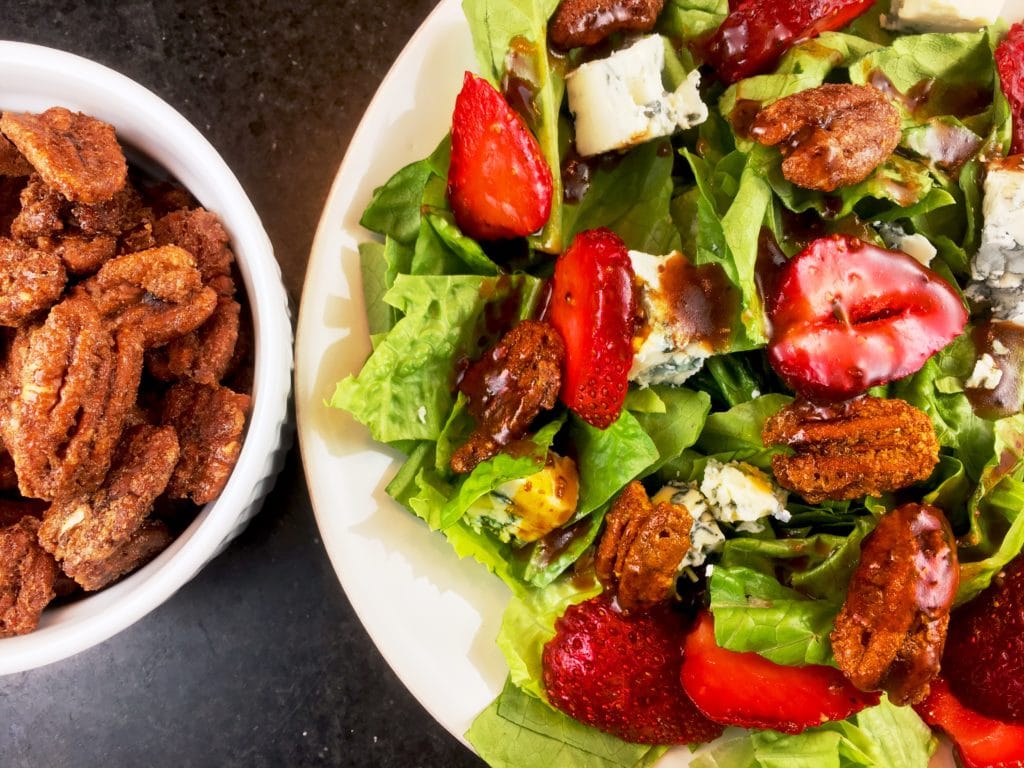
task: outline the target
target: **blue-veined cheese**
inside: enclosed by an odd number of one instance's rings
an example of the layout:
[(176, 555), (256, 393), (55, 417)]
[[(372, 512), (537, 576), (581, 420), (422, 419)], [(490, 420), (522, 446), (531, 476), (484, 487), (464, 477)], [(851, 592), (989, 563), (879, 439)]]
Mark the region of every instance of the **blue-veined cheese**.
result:
[(676, 252), (663, 256), (656, 256), (637, 251), (630, 251), (629, 256), (640, 290), (641, 310), (646, 321), (634, 341), (634, 359), (627, 378), (641, 386), (660, 384), (681, 385), (702, 368), (705, 359), (713, 353), (711, 344), (705, 339), (695, 338), (691, 330), (675, 308), (676, 300), (663, 288), (662, 281), (666, 266), (672, 259), (685, 258)]
[(901, 251), (912, 257), (923, 266), (928, 267), (937, 254), (937, 249), (925, 236), (918, 233), (908, 234), (899, 224), (885, 223), (876, 223), (876, 229), (884, 241), (887, 248)]
[(984, 187), (983, 211), (984, 221), (980, 248), (972, 261), (972, 281), (967, 290), (968, 298), (991, 305), (993, 318), (1024, 324), (1024, 155), (989, 162)]
[(977, 30), (995, 23), (999, 17), (1005, 0), (892, 0), (889, 14), (884, 17), (884, 25), (891, 29), (910, 30), (921, 32), (963, 32)]
[(659, 490), (652, 498), (652, 504), (669, 503), (685, 506), (693, 521), (690, 532), (690, 547), (680, 565), (680, 569), (702, 565), (709, 555), (720, 552), (724, 545), (725, 537), (708, 505), (707, 500), (694, 484), (668, 483)]
[(515, 539), (523, 543), (535, 541), (566, 523), (576, 511), (579, 491), (579, 479), (575, 461), (549, 451), (546, 465), (541, 471), (530, 476), (505, 482), (478, 500), (468, 509), (463, 519), (476, 530), (488, 529), (505, 543)]
[(569, 108), (574, 117), (576, 150), (583, 156), (624, 149), (656, 138), (670, 135), (678, 129), (692, 127), (707, 119), (708, 111), (699, 94), (700, 74), (695, 69), (673, 93), (666, 91), (661, 78), (665, 60), (664, 39), (658, 35), (649, 35), (607, 57), (582, 64), (566, 77)]
[(759, 469), (743, 462), (724, 463), (709, 458), (700, 485), (700, 491), (705, 497), (714, 516), (720, 521), (734, 523), (752, 522), (772, 517), (787, 523), (791, 516), (785, 507), (788, 497), (788, 492), (775, 484), (769, 476)]

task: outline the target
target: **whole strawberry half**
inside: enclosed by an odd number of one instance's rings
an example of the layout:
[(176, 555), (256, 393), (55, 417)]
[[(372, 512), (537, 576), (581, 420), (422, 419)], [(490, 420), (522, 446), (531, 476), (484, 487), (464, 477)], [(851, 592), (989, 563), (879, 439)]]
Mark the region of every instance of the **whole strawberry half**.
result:
[(1007, 35), (996, 48), (995, 59), (1001, 86), (1010, 104), (1013, 121), (1013, 138), (1011, 152), (1015, 154), (1024, 152), (1024, 24), (1016, 23), (1010, 29)]
[(454, 108), (451, 139), (451, 159), (448, 177), (448, 194), (456, 221), (465, 234), (480, 240), (507, 239), (529, 235), (542, 227), (549, 218), (552, 202), (552, 175), (537, 141), (520, 115), (513, 110), (503, 96), (488, 81), (467, 72)]
[(708, 63), (712, 65), (721, 79), (729, 83), (769, 70), (791, 46), (818, 36), (823, 32), (841, 29), (872, 7), (874, 0), (741, 0), (730, 4), (730, 12), (709, 42), (707, 49)]
[(724, 730), (698, 712), (678, 682), (685, 628), (684, 619), (665, 603), (643, 612), (622, 614), (605, 594), (584, 602), (570, 607), (555, 624), (556, 634), (543, 651), (543, 677), (550, 704), (581, 722), (634, 743), (657, 744), (688, 744), (712, 741)]
[(902, 252), (888, 251), (842, 234), (817, 239), (785, 265), (769, 307), (773, 330), (767, 353), (773, 367), (790, 387), (809, 399), (829, 402), (850, 399), (873, 387), (911, 374), (919, 370), (931, 355), (941, 349), (963, 331), (968, 315), (957, 292), (941, 277)]
[(712, 720), (727, 725), (766, 729), (795, 734), (828, 721), (841, 720), (880, 701), (880, 694), (863, 692), (857, 689), (835, 668), (816, 665), (797, 667), (779, 665), (753, 652), (736, 652), (721, 648), (716, 644), (712, 615), (704, 612), (685, 641), (681, 678), (684, 689), (699, 709)]
[(1018, 557), (999, 574), (987, 590), (952, 614), (942, 664), (943, 674), (953, 692), (965, 705), (982, 714), (995, 719), (1024, 724), (1024, 557)]
[(1024, 768), (1024, 725), (1005, 723), (985, 716), (966, 707), (951, 690), (947, 682), (940, 677), (932, 681), (928, 698), (914, 708), (929, 725), (942, 729), (954, 742), (963, 768)]
[(626, 246), (620, 238), (608, 229), (600, 228), (578, 234), (570, 247), (556, 262), (547, 319), (559, 332), (565, 343), (566, 351), (561, 400), (592, 426), (604, 429), (618, 418), (628, 389), (628, 375), (633, 359), (633, 335), (636, 317), (636, 302), (633, 283), (634, 275)]

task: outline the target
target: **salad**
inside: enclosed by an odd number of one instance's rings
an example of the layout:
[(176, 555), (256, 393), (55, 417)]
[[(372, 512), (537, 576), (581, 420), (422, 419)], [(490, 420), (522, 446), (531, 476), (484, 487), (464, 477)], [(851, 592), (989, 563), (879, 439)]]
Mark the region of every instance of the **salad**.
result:
[[(741, 22), (744, 5), (666, 3), (640, 28), (614, 30), (600, 41), (551, 47), (561, 12), (581, 3), (465, 2), (483, 77), (467, 77), (449, 136), (430, 157), (403, 169), (375, 194), (362, 223), (383, 237), (360, 248), (374, 352), (360, 373), (340, 383), (333, 401), (409, 457), (387, 491), (449, 540), (458, 555), (475, 557), (513, 590), (499, 641), (511, 669), (507, 687), (467, 735), (490, 764), (646, 765), (658, 760), (666, 747), (585, 715), (553, 697), (551, 651), (584, 611), (618, 619), (651, 624), (647, 639), (659, 636), (662, 613), (679, 620), (688, 660), (721, 651), (756, 680), (749, 653), (783, 670), (780, 687), (811, 666), (851, 677), (831, 646), (860, 562), (887, 537), (874, 532), (908, 503), (938, 511), (955, 542), (956, 604), (970, 604), (1021, 550), (1021, 441), (1012, 288), (983, 278), (982, 255), (995, 249), (992, 181), (1016, 170), (1003, 156), (1012, 149), (1014, 102), (1005, 97), (996, 61), (1008, 28), (996, 20), (972, 31), (920, 33), (885, 29), (878, 19), (897, 10), (842, 4), (833, 28), (760, 56), (733, 56), (714, 41)], [(703, 702), (701, 726), (673, 743), (707, 741), (729, 722), (756, 727), (718, 740), (695, 765), (768, 765), (779, 753), (810, 764), (924, 765), (934, 747), (930, 709), (897, 705), (870, 691), (855, 708), (796, 725), (731, 714)], [(930, 308), (888, 335), (906, 348), (856, 387), (838, 361), (851, 345), (825, 344), (824, 366), (792, 365), (818, 333), (779, 333), (807, 319), (807, 275), (838, 262), (869, 276), (876, 255), (930, 281)], [(882, 95), (896, 115), (896, 139), (860, 180), (840, 178), (830, 190), (787, 168), (801, 147), (794, 136), (763, 144), (772, 105), (821, 93), (826, 104), (843, 103), (852, 132), (879, 120), (855, 85)], [(660, 582), (643, 556), (639, 588), (616, 569), (611, 529), (644, 507), (679, 509), (668, 592), (651, 606), (644, 595)], [(809, 418), (805, 407), (831, 427), (842, 409), (874, 459), (856, 464), (857, 482), (844, 491), (809, 486), (801, 467), (834, 466), (835, 455), (795, 439)], [(600, 112), (612, 97), (593, 88), (628, 70), (638, 72), (645, 89), (639, 131), (616, 111)], [(502, 125), (513, 137), (517, 173), (503, 173), (507, 144), (481, 145), (479, 125)], [(631, 382), (613, 397), (586, 395), (593, 370)], [(488, 395), (511, 377), (517, 383), (492, 423)], [(890, 422), (934, 447), (909, 449), (878, 425)], [(882, 147), (893, 138), (892, 119), (864, 142)], [(691, 307), (684, 335), (664, 305)], [(839, 403), (885, 404), (881, 419)], [(667, 300), (669, 284), (691, 288), (684, 303)], [(908, 266), (900, 248), (928, 262), (928, 268)], [(677, 670), (659, 676), (678, 696)], [(814, 27), (798, 8), (785, 21)], [(630, 653), (611, 666), (629, 673)]]

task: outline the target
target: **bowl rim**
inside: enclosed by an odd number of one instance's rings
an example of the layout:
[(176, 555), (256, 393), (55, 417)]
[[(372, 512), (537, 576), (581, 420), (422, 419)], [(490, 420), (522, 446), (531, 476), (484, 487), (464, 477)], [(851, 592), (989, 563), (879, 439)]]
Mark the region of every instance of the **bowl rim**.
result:
[[(33, 44), (0, 40), (0, 72), (27, 73), (59, 83), (62, 94), (82, 93), (73, 97), (37, 98), (50, 105), (61, 104), (72, 108), (82, 101), (99, 98), (114, 112), (125, 110), (135, 120), (129, 125), (114, 125), (122, 142), (172, 172), (200, 203), (219, 215), (230, 238), (247, 294), (254, 332), (254, 363), (252, 407), (239, 459), (220, 497), (206, 505), (174, 542), (151, 562), (110, 587), (67, 605), (46, 610), (36, 632), (0, 640), (0, 675), (26, 670), (64, 659), (110, 638), (164, 602), (221, 551), (258, 509), (282, 463), (290, 433), (288, 411), (293, 369), (291, 313), (280, 270), (269, 238), (244, 188), (213, 146), (192, 123), (160, 97), (137, 82), (97, 62), (63, 51)], [(36, 98), (7, 74), (0, 89), (0, 108), (10, 92)]]

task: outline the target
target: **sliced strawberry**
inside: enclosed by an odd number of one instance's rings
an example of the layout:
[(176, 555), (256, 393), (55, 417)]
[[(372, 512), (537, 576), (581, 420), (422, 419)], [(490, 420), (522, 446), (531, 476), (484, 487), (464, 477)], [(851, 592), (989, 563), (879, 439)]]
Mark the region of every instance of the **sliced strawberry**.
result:
[(917, 372), (929, 358), (963, 331), (968, 315), (956, 291), (942, 278), (904, 253), (885, 250), (846, 235), (834, 235), (816, 240), (786, 264), (769, 307), (773, 329), (768, 351), (771, 364), (787, 384), (805, 397), (820, 401), (841, 401), (858, 395), (870, 388)]
[(1024, 725), (1024, 557), (1017, 557), (999, 574), (987, 590), (952, 614), (942, 666), (943, 673), (953, 693), (970, 708), (988, 717)]
[(879, 702), (881, 694), (857, 690), (836, 668), (817, 665), (795, 667), (779, 665), (753, 652), (736, 652), (720, 648), (715, 641), (713, 617), (705, 611), (685, 641), (681, 679), (684, 688), (699, 710), (711, 719), (722, 724), (774, 730), (794, 734), (827, 721), (840, 720)]
[(698, 712), (679, 684), (685, 620), (667, 604), (660, 604), (645, 612), (631, 612), (628, 617), (618, 610), (607, 595), (602, 594), (585, 602), (569, 607), (555, 625), (556, 635), (543, 649), (543, 677), (549, 700), (553, 706), (586, 724), (634, 743), (657, 744), (690, 744), (712, 741), (724, 730)]
[(552, 175), (537, 141), (520, 115), (513, 110), (501, 94), (485, 80), (467, 72), (454, 109), (451, 142), (451, 159), (448, 178), (448, 194), (457, 223), (466, 235), (483, 240), (507, 239), (529, 235), (542, 227), (550, 215), (552, 200)]
[(1024, 24), (1016, 23), (1010, 29), (1007, 35), (996, 48), (995, 59), (1002, 89), (1010, 104), (1013, 120), (1013, 137), (1011, 153), (1015, 154), (1024, 152)]
[(952, 692), (947, 682), (940, 677), (932, 681), (929, 697), (914, 709), (931, 726), (940, 728), (954, 741), (963, 768), (1024, 768), (1024, 725), (1010, 724), (989, 718), (966, 707)]
[(730, 12), (707, 46), (706, 57), (721, 79), (729, 83), (772, 69), (780, 57), (792, 46), (818, 36), (823, 32), (841, 29), (873, 6), (874, 0), (741, 0), (735, 3), (730, 2)]
[(602, 228), (579, 233), (568, 250), (556, 262), (547, 319), (561, 334), (566, 346), (565, 368), (561, 396), (563, 402), (590, 424), (603, 430), (618, 418), (627, 392), (629, 371), (633, 356), (632, 344), (636, 307), (633, 284), (634, 274), (625, 243), (610, 230)]

